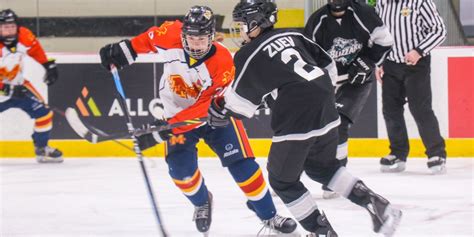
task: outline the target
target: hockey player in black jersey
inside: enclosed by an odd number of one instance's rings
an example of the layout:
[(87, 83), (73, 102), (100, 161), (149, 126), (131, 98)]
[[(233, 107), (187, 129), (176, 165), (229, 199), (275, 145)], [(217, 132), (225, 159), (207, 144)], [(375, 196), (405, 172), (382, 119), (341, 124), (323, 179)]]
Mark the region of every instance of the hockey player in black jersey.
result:
[[(339, 140), (336, 158), (345, 166), (347, 164), (349, 128), (354, 123), (361, 112), (371, 91), (375, 67), (380, 65), (391, 48), (393, 41), (391, 34), (373, 8), (359, 0), (328, 0), (327, 4), (312, 14), (307, 23), (304, 30), (305, 35), (321, 46), (336, 62), (338, 73), (336, 84), (336, 98), (337, 108), (342, 121), (338, 129), (339, 133)], [(331, 198), (336, 197), (335, 193), (328, 190), (326, 186), (324, 188), (323, 198)]]
[(341, 122), (335, 106), (335, 96), (330, 74), (335, 72), (335, 64), (331, 57), (314, 42), (298, 31), (273, 29), (276, 19), (276, 4), (263, 0), (243, 0), (234, 7), (233, 18), (239, 27), (241, 37), (244, 41), (243, 47), (235, 54), (234, 61), (236, 69), (235, 79), (232, 84), (223, 90), (218, 97), (213, 98), (209, 111), (209, 124), (214, 127), (223, 124), (230, 117), (251, 118), (264, 101), (273, 103), (267, 103), (272, 111), (272, 120), (271, 124), (274, 134), (267, 165), (270, 185), (303, 227), (310, 232), (308, 236), (338, 236), (323, 213), (319, 210), (310, 193), (299, 179), (303, 171), (313, 180), (327, 186), (358, 205), (368, 209), (374, 225), (374, 231), (389, 236), (393, 234), (401, 218), (401, 211), (391, 206), (387, 200), (372, 191), (359, 179), (348, 172), (335, 157), (338, 141), (337, 127)]

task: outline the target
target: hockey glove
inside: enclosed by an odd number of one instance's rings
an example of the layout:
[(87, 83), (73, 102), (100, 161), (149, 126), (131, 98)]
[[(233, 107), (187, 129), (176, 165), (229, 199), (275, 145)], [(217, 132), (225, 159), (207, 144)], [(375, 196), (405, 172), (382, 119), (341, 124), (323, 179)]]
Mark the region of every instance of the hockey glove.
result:
[(56, 82), (58, 79), (58, 73), (57, 66), (55, 62), (55, 60), (49, 60), (49, 61), (43, 64), (42, 64), (46, 71), (44, 79), (44, 82), (49, 86)]
[[(154, 145), (162, 143), (167, 140), (173, 136), (171, 128), (170, 130), (165, 130), (158, 132), (154, 132), (147, 134), (142, 135), (137, 137), (138, 143), (139, 146), (141, 150), (145, 150), (149, 148), (154, 146)], [(142, 126), (143, 129), (147, 129), (166, 125), (169, 124), (164, 120), (157, 120), (153, 122), (153, 123)]]
[(108, 70), (110, 70), (110, 65), (112, 64), (119, 69), (120, 69), (131, 64), (136, 60), (137, 54), (134, 50), (129, 40), (123, 40), (117, 43), (109, 44), (101, 48), (99, 53), (101, 58), (101, 62), (102, 66)]
[(211, 102), (208, 112), (208, 119), (207, 123), (212, 127), (214, 128), (219, 127), (226, 127), (229, 123), (229, 116), (225, 114), (227, 110), (225, 109), (224, 104), (225, 102), (223, 97), (219, 96), (218, 97), (214, 97)]
[(19, 85), (15, 86), (6, 84), (1, 83), (3, 84), (0, 84), (0, 95), (5, 96), (10, 96), (14, 98), (22, 98), (26, 96), (29, 91), (28, 90), (25, 86)]
[(371, 62), (368, 58), (364, 57), (357, 57), (351, 64), (349, 67), (348, 71), (349, 77), (349, 83), (352, 84), (363, 84), (366, 82), (370, 81), (371, 77), (372, 72), (373, 73), (375, 66), (375, 64)]

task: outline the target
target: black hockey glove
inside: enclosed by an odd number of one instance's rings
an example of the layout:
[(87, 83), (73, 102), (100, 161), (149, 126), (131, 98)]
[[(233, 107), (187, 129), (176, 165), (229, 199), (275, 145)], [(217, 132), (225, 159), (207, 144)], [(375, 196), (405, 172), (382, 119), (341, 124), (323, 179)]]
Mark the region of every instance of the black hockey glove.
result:
[(229, 123), (229, 117), (230, 116), (226, 115), (226, 110), (227, 111), (224, 106), (225, 101), (224, 101), (223, 97), (214, 97), (211, 102), (208, 112), (208, 118), (207, 122), (210, 126), (214, 128), (219, 127), (226, 127)]
[(44, 79), (44, 82), (49, 86), (56, 82), (58, 79), (58, 73), (57, 66), (55, 62), (55, 60), (49, 60), (49, 61), (43, 64), (42, 64), (46, 71)]
[(6, 96), (10, 96), (14, 98), (21, 98), (26, 97), (26, 96), (29, 91), (25, 86), (21, 85), (14, 86), (6, 84), (2, 85), (4, 86), (0, 86), (0, 95)]
[(375, 68), (375, 64), (365, 57), (357, 57), (351, 64), (349, 67), (348, 71), (349, 77), (349, 83), (352, 84), (363, 84), (371, 80), (371, 76)]
[[(147, 134), (142, 135), (137, 137), (138, 143), (139, 146), (141, 150), (145, 150), (149, 148), (154, 146), (154, 145), (162, 143), (167, 140), (173, 136), (172, 131), (171, 129), (167, 130), (164, 130), (159, 132), (155, 132)], [(157, 120), (149, 124), (146, 124), (142, 126), (143, 129), (147, 129), (166, 125), (169, 124), (164, 120)]]
[(101, 62), (102, 66), (108, 70), (110, 70), (110, 65), (112, 64), (119, 69), (120, 69), (131, 64), (136, 60), (137, 54), (134, 50), (129, 40), (122, 40), (121, 42), (106, 45), (100, 49), (99, 53), (101, 58)]

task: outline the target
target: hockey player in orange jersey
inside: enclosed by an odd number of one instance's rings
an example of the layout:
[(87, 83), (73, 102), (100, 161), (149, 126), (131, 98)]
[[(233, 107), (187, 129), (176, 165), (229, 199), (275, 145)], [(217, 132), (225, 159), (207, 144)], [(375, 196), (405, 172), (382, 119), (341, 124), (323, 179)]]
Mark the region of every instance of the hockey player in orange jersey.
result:
[(24, 78), (23, 73), (24, 60), (27, 55), (31, 57), (39, 63), (43, 65), (46, 71), (44, 82), (48, 85), (53, 84), (58, 78), (57, 68), (54, 60), (48, 60), (44, 51), (33, 33), (26, 28), (18, 25), (17, 21), (18, 17), (12, 10), (8, 9), (0, 11), (0, 113), (11, 108), (18, 108), (22, 110), (35, 120), (34, 132), (32, 136), (35, 148), (36, 160), (41, 163), (57, 163), (63, 161), (61, 151), (52, 147), (48, 146), (49, 135), (53, 124), (52, 120), (53, 112), (46, 106), (42, 97), (32, 85), (29, 81)]
[[(174, 123), (199, 117), (206, 117), (212, 97), (233, 80), (235, 71), (231, 54), (223, 45), (214, 41), (215, 33), (215, 16), (210, 8), (203, 6), (195, 6), (190, 9), (182, 21), (164, 22), (160, 27), (153, 27), (132, 39), (104, 46), (100, 51), (102, 65), (109, 70), (111, 63), (120, 69), (134, 62), (137, 54), (155, 52), (164, 64), (164, 71), (160, 81), (159, 93), (163, 106), (164, 120), (159, 120), (150, 126), (168, 123)], [(280, 232), (289, 233), (295, 230), (296, 222), (290, 218), (283, 217), (278, 215), (264, 179), (261, 169), (255, 161), (246, 133), (241, 121), (232, 119), (227, 125), (220, 128), (214, 128), (205, 123), (178, 128), (168, 131), (145, 135), (138, 138), (141, 148), (145, 149), (165, 141), (165, 156), (169, 169), (169, 173), (175, 184), (191, 202), (195, 206), (194, 221), (199, 232), (208, 232), (212, 219), (212, 194), (207, 189), (203, 176), (198, 168), (196, 145), (201, 137), (219, 157), (223, 166), (227, 167), (235, 181), (247, 197), (247, 206), (256, 213), (266, 227)]]

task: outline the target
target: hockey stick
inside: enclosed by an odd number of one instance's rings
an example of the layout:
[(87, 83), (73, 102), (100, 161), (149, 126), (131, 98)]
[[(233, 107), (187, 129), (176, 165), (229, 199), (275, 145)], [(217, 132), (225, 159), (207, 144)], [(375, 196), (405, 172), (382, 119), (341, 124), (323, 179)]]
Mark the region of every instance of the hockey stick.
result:
[(65, 114), (66, 119), (76, 133), (81, 137), (92, 143), (97, 143), (117, 139), (130, 138), (130, 136), (138, 136), (154, 132), (158, 132), (175, 128), (183, 126), (205, 122), (207, 119), (207, 117), (187, 120), (177, 123), (160, 126), (144, 129), (135, 129), (132, 131), (125, 131), (116, 133), (108, 134), (81, 121), (78, 114), (75, 110), (71, 108), (67, 108)]
[(129, 113), (126, 101), (126, 97), (123, 89), (118, 71), (114, 65), (111, 65), (111, 72), (114, 80), (115, 86), (120, 98), (119, 102), (124, 111), (125, 116), (127, 121), (127, 125), (129, 132), (134, 144), (134, 150), (138, 159), (145, 181), (148, 192), (150, 199), (160, 232), (163, 237), (167, 237), (167, 234), (165, 230), (161, 220), (153, 191), (145, 165), (142, 152), (138, 144), (138, 141), (136, 135), (134, 135), (134, 129), (131, 117)]

